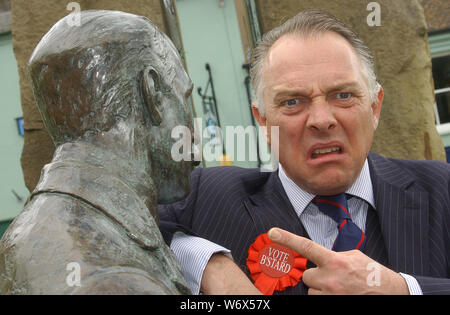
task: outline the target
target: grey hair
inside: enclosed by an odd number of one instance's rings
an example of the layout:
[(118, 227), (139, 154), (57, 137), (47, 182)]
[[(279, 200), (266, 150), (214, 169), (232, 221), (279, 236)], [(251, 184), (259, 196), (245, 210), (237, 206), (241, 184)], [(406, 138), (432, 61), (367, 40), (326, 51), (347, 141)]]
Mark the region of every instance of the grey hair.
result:
[(270, 49), (276, 41), (285, 35), (297, 35), (307, 37), (322, 34), (326, 32), (334, 32), (345, 38), (355, 50), (359, 57), (362, 65), (362, 71), (367, 81), (371, 103), (374, 102), (381, 87), (377, 81), (374, 69), (373, 57), (369, 49), (354, 31), (334, 16), (323, 11), (317, 10), (308, 10), (301, 12), (281, 25), (266, 33), (253, 51), (252, 64), (250, 72), (253, 90), (255, 94), (256, 104), (261, 115), (264, 116), (264, 105), (262, 96), (263, 84), (262, 76), (265, 59)]

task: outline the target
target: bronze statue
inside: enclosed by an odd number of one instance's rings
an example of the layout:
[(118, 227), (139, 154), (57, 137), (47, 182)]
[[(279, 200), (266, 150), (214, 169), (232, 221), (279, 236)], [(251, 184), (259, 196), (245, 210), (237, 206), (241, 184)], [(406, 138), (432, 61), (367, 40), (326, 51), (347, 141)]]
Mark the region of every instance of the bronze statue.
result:
[(164, 242), (157, 226), (157, 203), (172, 202), (185, 196), (188, 191), (191, 161), (175, 162), (171, 157), (171, 148), (175, 140), (171, 139), (171, 129), (178, 125), (186, 126), (192, 130), (192, 119), (186, 100), (192, 89), (192, 84), (185, 71), (179, 55), (171, 41), (146, 18), (118, 11), (82, 11), (80, 25), (72, 25), (64, 17), (43, 37), (30, 58), (28, 67), (36, 100), (44, 122), (57, 147), (52, 161), (43, 168), (40, 180), (23, 211), (17, 216), (0, 242), (0, 294), (186, 294), (190, 293), (174, 256)]

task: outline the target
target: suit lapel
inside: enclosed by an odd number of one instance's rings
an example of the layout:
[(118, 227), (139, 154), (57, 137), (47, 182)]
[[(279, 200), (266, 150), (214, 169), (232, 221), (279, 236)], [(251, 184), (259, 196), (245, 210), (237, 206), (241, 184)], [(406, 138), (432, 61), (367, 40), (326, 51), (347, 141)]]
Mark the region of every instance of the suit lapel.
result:
[[(251, 195), (244, 203), (245, 208), (249, 213), (255, 225), (258, 235), (266, 232), (273, 227), (279, 227), (286, 230), (301, 236), (309, 238), (302, 224), (286, 194), (278, 176), (278, 172), (272, 172), (262, 190), (255, 194)], [(303, 282), (299, 282), (295, 287), (289, 287), (283, 291), (276, 291), (274, 295), (306, 295), (308, 289)]]
[(380, 223), (377, 213), (370, 205), (367, 212), (366, 229), (366, 244), (364, 249), (364, 253), (371, 258), (375, 260), (381, 264), (387, 266), (388, 264), (388, 260), (385, 243), (381, 231)]
[(414, 182), (414, 178), (404, 170), (400, 169), (399, 166), (390, 160), (376, 154), (371, 153), (369, 156), (369, 162), (373, 186), (376, 209), (380, 223), (381, 231), (387, 251), (389, 267), (397, 271), (411, 274), (420, 275), (426, 273), (428, 266), (428, 193), (415, 187)]
[(298, 235), (308, 237), (306, 232), (292, 205), (289, 200), (279, 179), (277, 172), (273, 172), (262, 190), (250, 196), (244, 203), (245, 206), (256, 226), (257, 230), (266, 232), (272, 227), (278, 227), (285, 229)]

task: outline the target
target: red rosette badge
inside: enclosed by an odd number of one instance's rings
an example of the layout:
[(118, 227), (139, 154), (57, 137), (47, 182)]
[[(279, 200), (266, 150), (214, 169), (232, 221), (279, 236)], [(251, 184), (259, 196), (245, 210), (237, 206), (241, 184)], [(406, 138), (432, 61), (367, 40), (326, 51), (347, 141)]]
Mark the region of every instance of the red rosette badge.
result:
[(275, 291), (283, 291), (288, 287), (295, 286), (300, 280), (306, 267), (307, 259), (290, 249), (277, 244), (268, 239), (267, 232), (258, 236), (255, 241), (250, 247), (248, 251), (247, 266), (256, 287), (265, 295), (271, 295)]

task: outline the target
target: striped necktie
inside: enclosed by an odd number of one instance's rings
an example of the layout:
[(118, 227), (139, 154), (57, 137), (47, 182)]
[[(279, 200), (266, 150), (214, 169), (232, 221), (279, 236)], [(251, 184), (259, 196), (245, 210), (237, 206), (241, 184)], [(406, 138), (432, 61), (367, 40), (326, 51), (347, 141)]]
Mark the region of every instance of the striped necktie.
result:
[(363, 250), (364, 248), (366, 238), (364, 232), (351, 220), (350, 215), (347, 209), (347, 198), (345, 194), (337, 194), (339, 195), (327, 196), (317, 196), (312, 200), (318, 207), (320, 211), (332, 218), (337, 224), (338, 230), (338, 235), (333, 245), (332, 250), (337, 251), (347, 251), (355, 249)]

